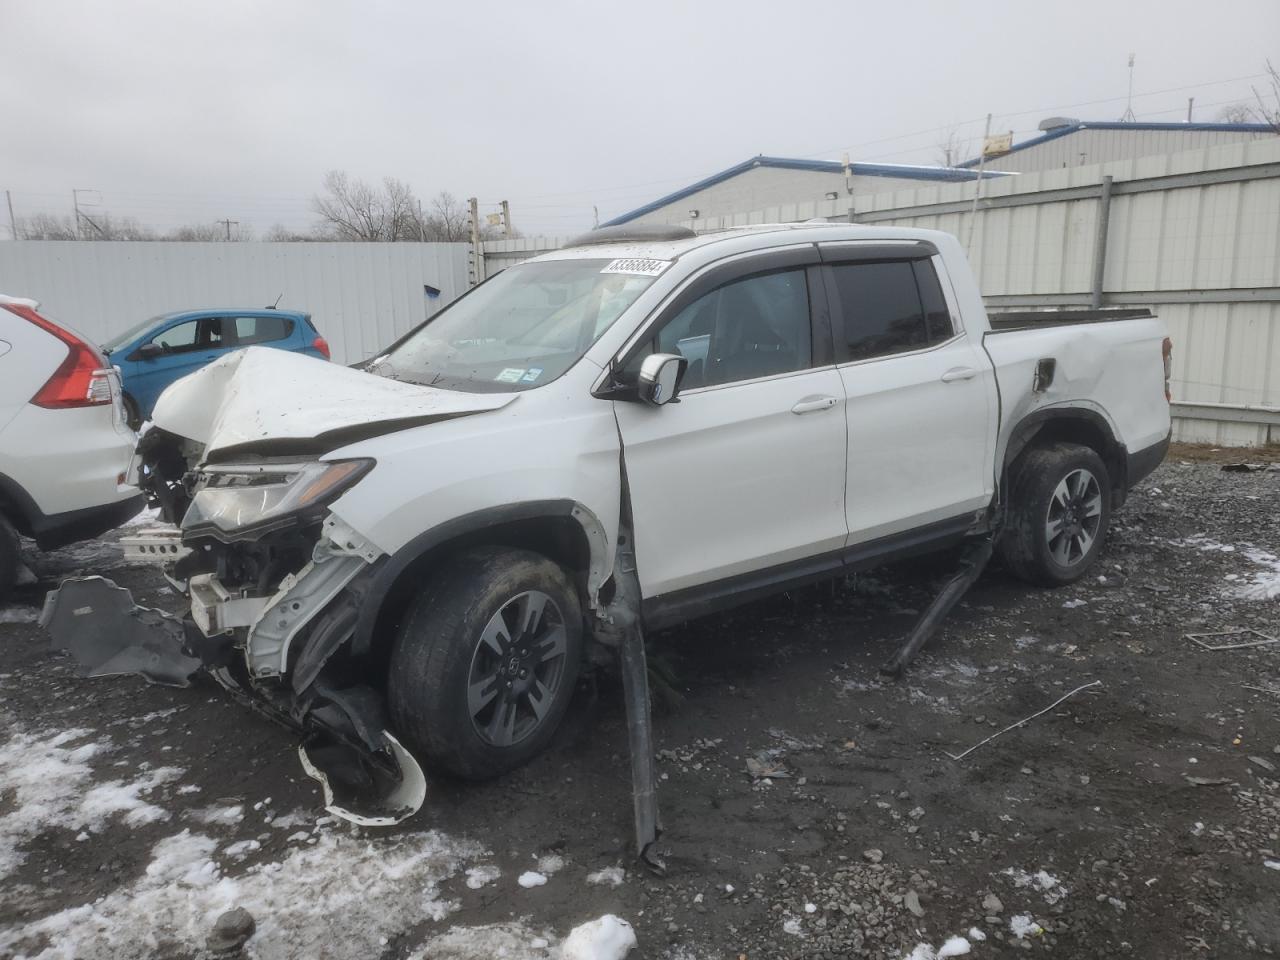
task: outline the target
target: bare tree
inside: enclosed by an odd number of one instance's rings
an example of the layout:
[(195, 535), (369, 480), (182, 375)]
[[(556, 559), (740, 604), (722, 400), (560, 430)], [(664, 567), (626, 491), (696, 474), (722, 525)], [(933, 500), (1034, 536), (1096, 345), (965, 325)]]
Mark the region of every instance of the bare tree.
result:
[(421, 234), (417, 211), (417, 201), (410, 187), (402, 181), (390, 177), (384, 178), (380, 188), (351, 177), (343, 171), (330, 171), (324, 178), (324, 193), (313, 197), (312, 209), (321, 219), (320, 230), (336, 240), (387, 241), (418, 239)]
[(1243, 102), (1228, 104), (1219, 110), (1217, 116), (1220, 121), (1239, 123), (1260, 123), (1268, 125), (1275, 133), (1280, 134), (1280, 72), (1268, 59), (1265, 72), (1267, 80), (1262, 89), (1255, 86), (1251, 87), (1255, 103)]
[(952, 167), (966, 159), (969, 151), (969, 139), (961, 137), (957, 129), (953, 128), (948, 131), (946, 138), (935, 145), (938, 151), (938, 159), (945, 167)]
[(225, 229), (221, 223), (206, 223), (204, 224), (189, 224), (180, 226), (170, 231), (165, 238), (172, 241), (191, 242), (206, 242), (223, 241), (226, 237)]
[(441, 191), (431, 200), (430, 211), (424, 218), (424, 231), (425, 239), (440, 242), (463, 242), (470, 239), (469, 213), (463, 203), (447, 191)]
[(312, 241), (323, 238), (312, 232), (302, 232), (293, 230), (280, 223), (276, 223), (271, 226), (263, 236), (263, 240), (270, 242), (297, 242)]
[(131, 217), (115, 217), (108, 212), (90, 214), (80, 211), (78, 224), (73, 217), (39, 213), (19, 219), (16, 224), (16, 233), (20, 239), (43, 240), (112, 240), (127, 241), (155, 239), (155, 233)]
[(77, 240), (77, 233), (72, 218), (68, 216), (60, 217), (50, 214), (39, 213), (24, 217), (18, 218), (15, 225), (17, 238), (27, 240)]

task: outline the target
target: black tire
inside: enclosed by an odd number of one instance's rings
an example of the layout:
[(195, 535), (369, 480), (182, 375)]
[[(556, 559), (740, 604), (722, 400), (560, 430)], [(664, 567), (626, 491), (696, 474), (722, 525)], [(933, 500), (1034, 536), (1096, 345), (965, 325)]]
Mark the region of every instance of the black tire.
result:
[(16, 582), (20, 565), (19, 539), (16, 532), (4, 516), (0, 515), (0, 604), (7, 600)]
[[(566, 573), (550, 559), (526, 550), (478, 546), (448, 559), (422, 586), (403, 619), (392, 650), (387, 691), (392, 727), (419, 760), (429, 768), (473, 780), (490, 779), (523, 765), (547, 747), (572, 698), (582, 651), (582, 616), (578, 596)], [(521, 634), (515, 622), (541, 603), (530, 632)]]
[(142, 426), (142, 419), (136, 401), (127, 393), (122, 395), (122, 404), (126, 423), (132, 430), (136, 431)]
[(1096, 451), (1078, 444), (1056, 443), (1029, 448), (1019, 458), (1011, 472), (1006, 528), (997, 547), (1007, 569), (1018, 578), (1038, 585), (1054, 587), (1073, 583), (1085, 575), (1105, 544), (1111, 513), (1111, 485), (1106, 465)]

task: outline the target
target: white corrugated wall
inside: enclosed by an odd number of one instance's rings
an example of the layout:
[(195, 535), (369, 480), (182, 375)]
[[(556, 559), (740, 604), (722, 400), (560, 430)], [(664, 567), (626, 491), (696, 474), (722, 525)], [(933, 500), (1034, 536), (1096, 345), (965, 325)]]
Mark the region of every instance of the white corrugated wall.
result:
[[(100, 342), (153, 315), (169, 311), (210, 307), (263, 307), (279, 300), (280, 307), (310, 312), (317, 327), (330, 344), (335, 362), (352, 363), (370, 356), (467, 290), (467, 244), (434, 243), (233, 243), (18, 241), (0, 243), (0, 293), (38, 299), (50, 314)], [(441, 292), (430, 296), (425, 287)]]

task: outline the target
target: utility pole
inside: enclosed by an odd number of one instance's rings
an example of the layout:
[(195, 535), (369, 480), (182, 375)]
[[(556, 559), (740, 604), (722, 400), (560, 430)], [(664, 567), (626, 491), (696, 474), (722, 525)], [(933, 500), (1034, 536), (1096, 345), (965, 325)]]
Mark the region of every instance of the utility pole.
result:
[(1193, 122), (1193, 113), (1194, 97), (1190, 97), (1188, 100), (1187, 123)]
[(73, 188), (72, 192), (73, 196), (73, 205), (75, 221), (75, 230), (77, 239), (81, 239), (81, 216), (78, 204), (78, 194), (79, 190)]
[(478, 219), (478, 199), (473, 197), (468, 200), (470, 227), (470, 240), (471, 250), (469, 255), (470, 263), (470, 278), (472, 287), (484, 281), (483, 254), (480, 235), (480, 227)]
[(988, 113), (986, 120), (984, 134), (980, 152), (980, 157), (975, 188), (975, 193), (971, 210), (971, 216), (966, 244), (966, 252), (972, 258), (972, 241), (977, 218), (978, 205), (983, 186), (985, 161), (992, 120), (992, 114)]
[(240, 222), (228, 219), (214, 221), (224, 225), (226, 233), (225, 234), (225, 238), (227, 242), (231, 242), (231, 226), (234, 225), (239, 226)]
[(14, 241), (18, 239), (12, 199), (10, 191), (6, 188), (6, 199), (10, 223), (11, 237)]
[(1134, 122), (1136, 118), (1132, 110), (1133, 82), (1134, 77), (1135, 55), (1131, 51), (1128, 61), (1129, 78), (1128, 83), (1128, 92), (1126, 109), (1120, 120), (1123, 122)]
[(511, 222), (509, 204), (507, 200), (503, 200), (501, 203), (502, 217), (504, 229), (504, 238), (510, 238), (514, 235)]

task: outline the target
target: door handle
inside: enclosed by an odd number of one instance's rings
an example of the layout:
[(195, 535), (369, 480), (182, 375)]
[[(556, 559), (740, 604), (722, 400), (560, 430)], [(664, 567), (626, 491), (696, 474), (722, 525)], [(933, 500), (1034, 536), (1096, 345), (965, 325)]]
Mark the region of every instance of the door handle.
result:
[(956, 367), (946, 371), (940, 378), (942, 382), (947, 383), (958, 381), (969, 380), (977, 376), (979, 370), (969, 367)]
[(803, 398), (791, 408), (791, 412), (798, 415), (830, 409), (838, 402), (836, 397), (825, 395), (816, 395)]

